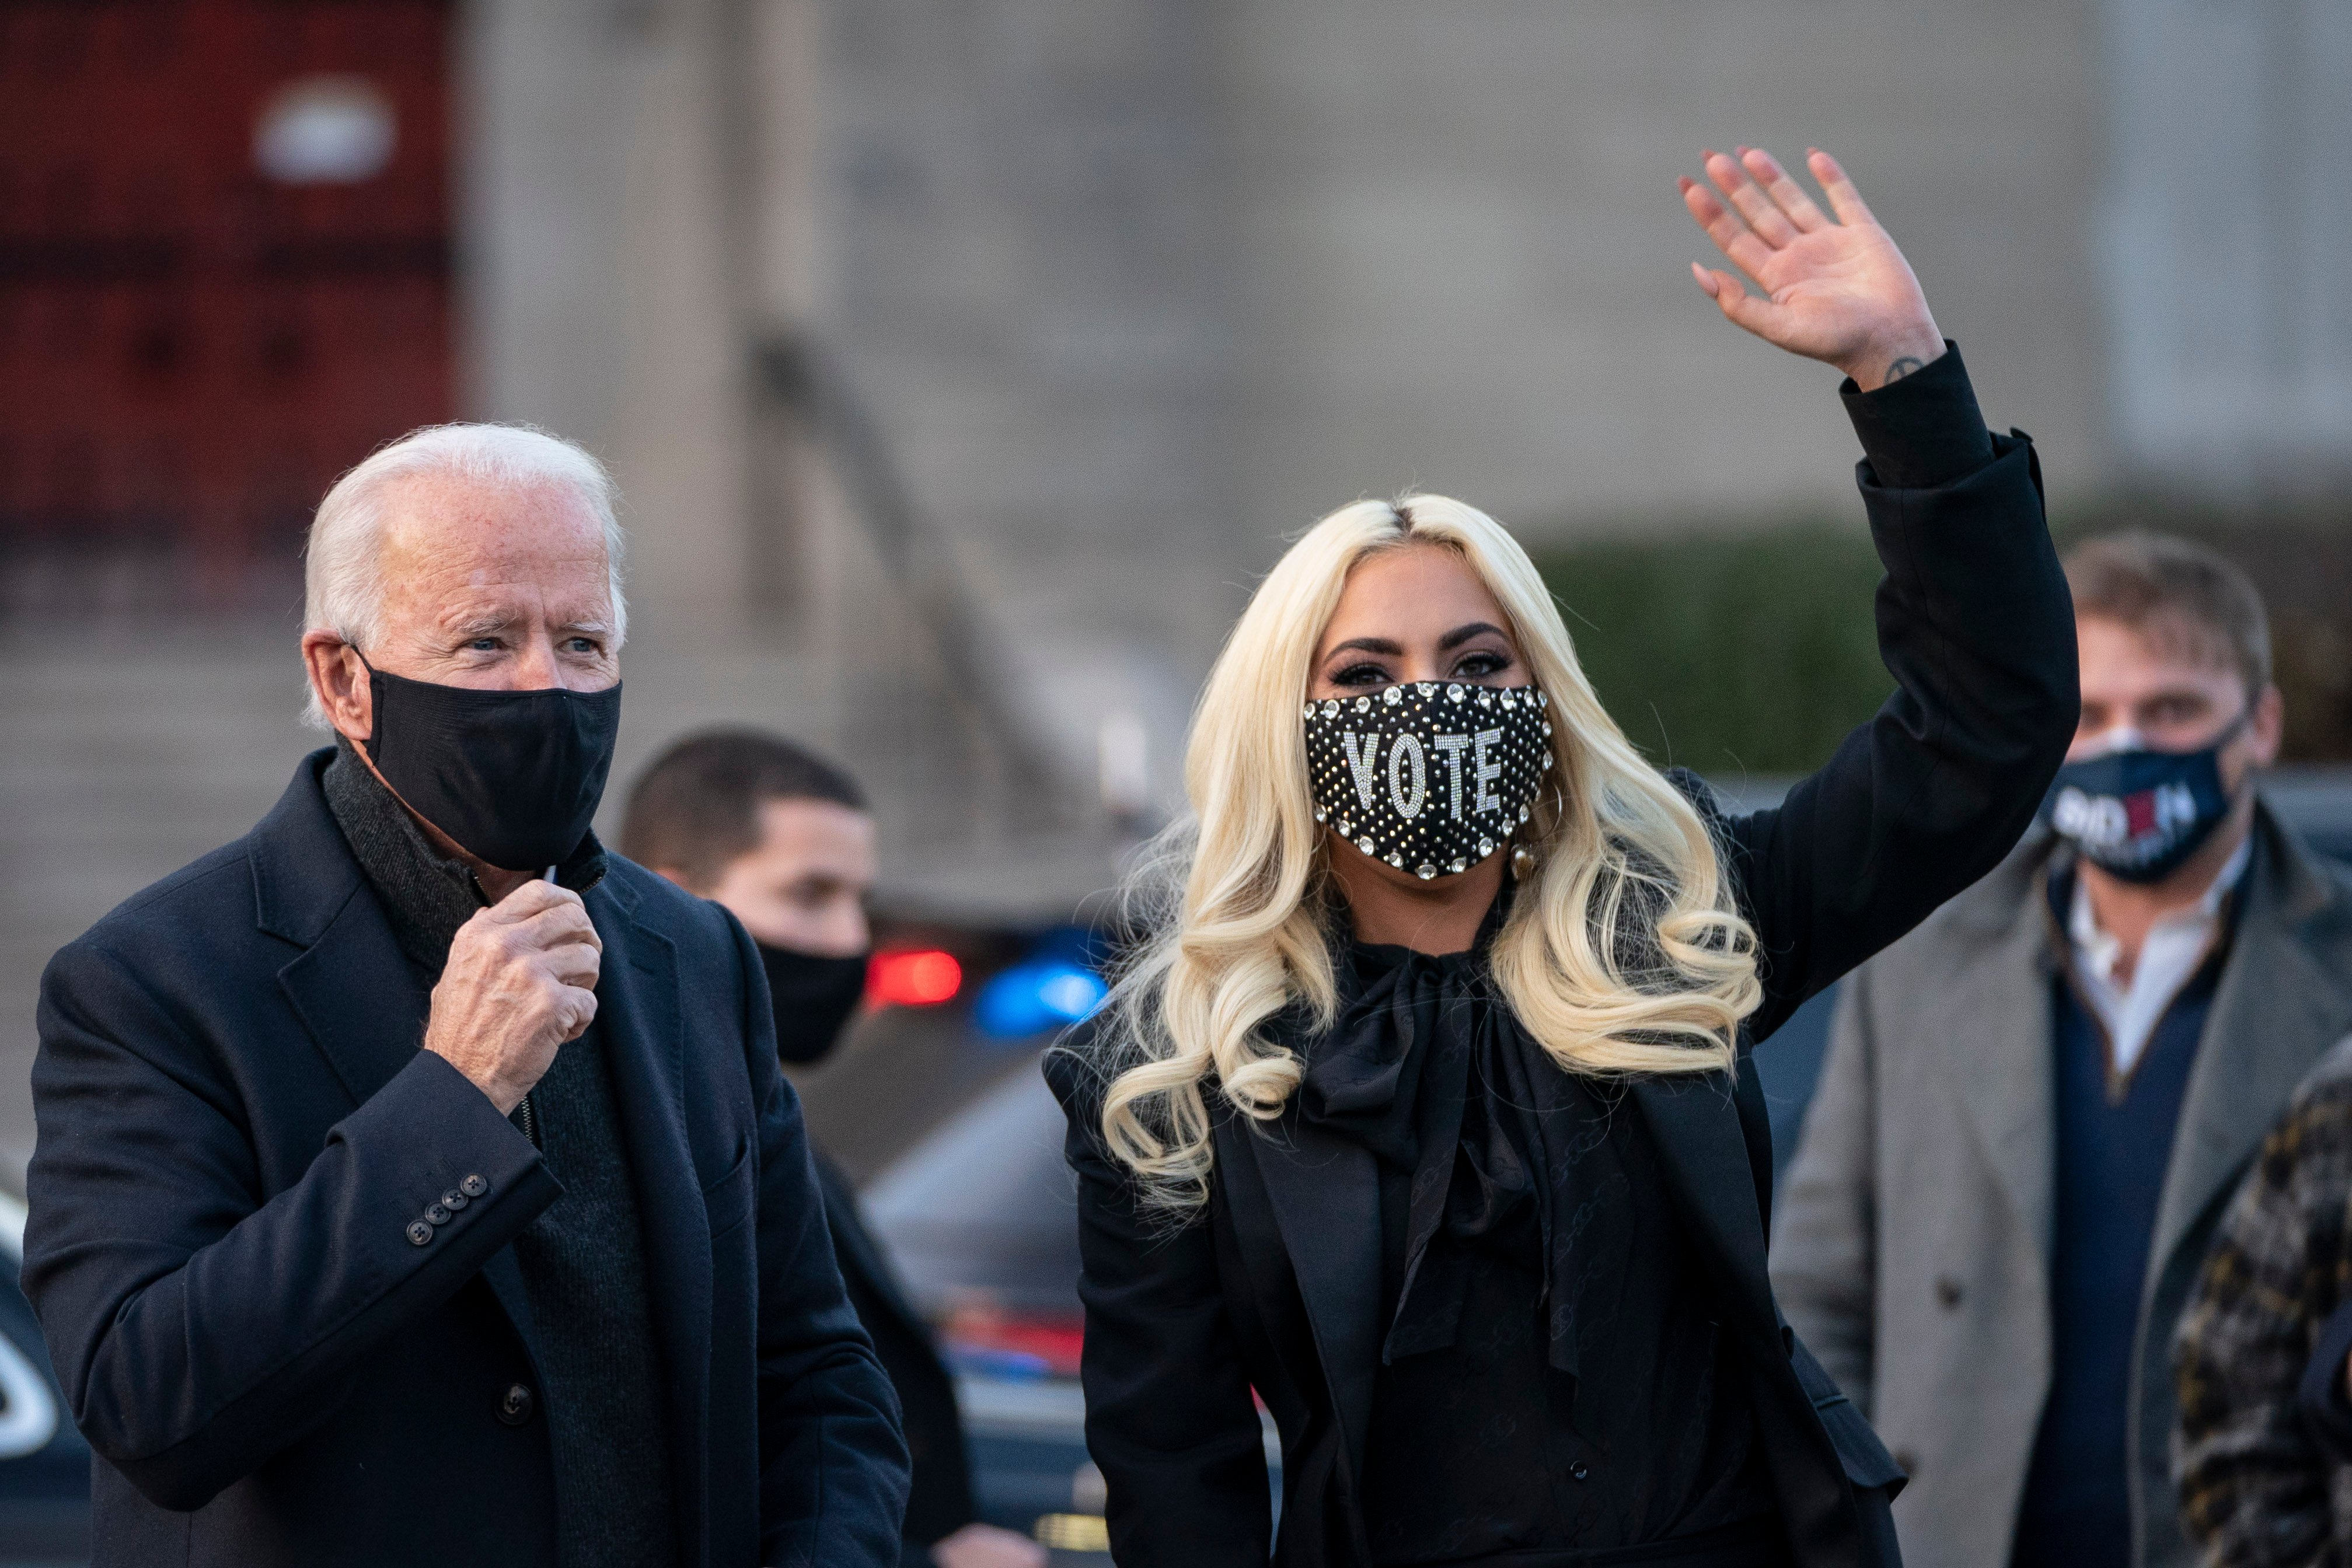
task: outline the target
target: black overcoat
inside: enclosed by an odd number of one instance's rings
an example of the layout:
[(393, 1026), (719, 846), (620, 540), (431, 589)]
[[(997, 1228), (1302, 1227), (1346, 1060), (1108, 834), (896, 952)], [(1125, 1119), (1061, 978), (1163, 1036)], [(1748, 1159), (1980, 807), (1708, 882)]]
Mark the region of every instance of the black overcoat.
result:
[[(1992, 462), (1944, 486), (1905, 490), (1882, 485), (1867, 462), (1859, 476), (1885, 576), (1876, 597), (1880, 648), (1897, 691), (1777, 809), (1725, 819), (1696, 779), (1677, 779), (1713, 820), (1760, 944), (1766, 999), (1743, 1030), (1738, 1073), (1645, 1078), (1632, 1086), (1752, 1385), (1759, 1433), (1794, 1559), (1805, 1568), (1865, 1568), (1892, 1551), (1885, 1501), (1902, 1476), (1864, 1420), (1781, 1322), (1765, 1271), (1772, 1167), (1769, 1122), (1748, 1051), (1811, 996), (1994, 866), (2030, 822), (2074, 733), (2079, 699), (2071, 601), (2044, 527), (2038, 467), (2029, 441), (1995, 437)], [(1070, 1114), (1068, 1156), (1079, 1177), (1087, 1441), (1108, 1482), (1112, 1548), (1122, 1568), (1231, 1568), (1274, 1560), (1291, 1568), (1366, 1561), (1352, 1479), (1360, 1472), (1382, 1324), (1380, 1193), (1371, 1155), (1291, 1111), (1262, 1131), (1228, 1113), (1215, 1126), (1213, 1187), (1204, 1219), (1176, 1231), (1143, 1214), (1098, 1138), (1099, 1083), (1076, 1056), (1050, 1058), (1047, 1075)], [(1282, 1526), (1275, 1536), (1254, 1388), (1275, 1417), (1285, 1458)]]
[[(75, 1420), (93, 1447), (94, 1563), (128, 1568), (552, 1564), (557, 1489), (527, 1302), (510, 1241), (562, 1193), (532, 1143), (442, 1058), (419, 1051), (429, 998), (328, 810), (318, 779), (332, 751), (319, 751), (254, 831), (134, 897), (56, 956), (42, 981), (24, 1278)], [(640, 1202), (652, 1312), (668, 1398), (645, 1417), (667, 1427), (685, 1564), (895, 1564), (907, 1474), (893, 1399), (835, 1270), (796, 1098), (780, 1073), (762, 966), (729, 915), (615, 855), (585, 903), (604, 944), (599, 1015)], [(409, 1228), (450, 1190), (474, 1195), (420, 1246)]]

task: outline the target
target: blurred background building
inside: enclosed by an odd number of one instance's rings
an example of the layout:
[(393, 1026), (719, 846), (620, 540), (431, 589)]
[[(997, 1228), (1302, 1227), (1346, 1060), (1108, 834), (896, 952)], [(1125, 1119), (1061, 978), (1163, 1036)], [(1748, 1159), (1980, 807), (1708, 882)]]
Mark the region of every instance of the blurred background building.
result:
[[(2352, 185), (2327, 161), (2352, 140), (2352, 9), (2312, 0), (1931, 4), (1349, 0), (0, 0), (0, 1166), (22, 1168), (34, 984), (47, 953), (123, 894), (250, 824), (311, 741), (298, 729), (299, 537), (331, 476), (385, 438), (448, 416), (531, 421), (583, 441), (611, 461), (630, 500), (634, 641), (620, 777), (680, 730), (719, 718), (781, 724), (844, 754), (880, 792), (894, 908), (934, 918), (1050, 922), (1111, 881), (1116, 852), (1174, 805), (1184, 716), (1221, 635), (1284, 537), (1357, 496), (1436, 487), (1485, 504), (1542, 549), (1621, 713), (1656, 707), (1622, 649), (1696, 616), (1692, 671), (1720, 667), (1725, 641), (1814, 657), (1783, 625), (1834, 621), (1820, 724), (1843, 724), (1874, 683), (1850, 437), (1826, 371), (1792, 362), (1723, 324), (1685, 276), (1706, 249), (1673, 189), (1704, 145), (1836, 150), (1912, 257), (1998, 423), (2035, 433), (2062, 517), (2179, 516), (2238, 531), (2307, 597), (2313, 691), (2344, 705), (2329, 601), (2352, 583), (2341, 527), (2352, 462), (2352, 300), (2326, 262), (2352, 247)], [(1672, 709), (1629, 728), (1703, 765), (1788, 766)], [(1767, 553), (1707, 591), (1654, 568), (1730, 532)]]

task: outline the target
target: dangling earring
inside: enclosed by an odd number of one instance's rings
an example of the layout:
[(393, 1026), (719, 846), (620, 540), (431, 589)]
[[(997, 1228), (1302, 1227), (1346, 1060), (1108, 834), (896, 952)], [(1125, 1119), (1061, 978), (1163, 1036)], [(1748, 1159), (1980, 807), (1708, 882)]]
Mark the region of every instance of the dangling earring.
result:
[(1515, 879), (1524, 881), (1532, 873), (1538, 862), (1538, 858), (1533, 850), (1524, 845), (1514, 847), (1511, 858), (1511, 869)]

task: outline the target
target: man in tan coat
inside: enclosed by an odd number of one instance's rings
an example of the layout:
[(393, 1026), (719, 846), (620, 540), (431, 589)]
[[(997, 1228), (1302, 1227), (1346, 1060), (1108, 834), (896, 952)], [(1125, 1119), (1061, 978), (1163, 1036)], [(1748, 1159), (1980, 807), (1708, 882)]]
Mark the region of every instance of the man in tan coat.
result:
[(2261, 602), (2242, 575), (2213, 553), (2179, 540), (2129, 534), (2078, 548), (2066, 563), (2078, 618), (2084, 715), (2044, 821), (2000, 869), (1847, 980), (1822, 1080), (1779, 1203), (1771, 1276), (1788, 1321), (1864, 1409), (1913, 1479), (1894, 1507), (1906, 1560), (1916, 1568), (2167, 1568), (2192, 1561), (2168, 1474), (2172, 1327), (2237, 1178), (2308, 1067), (2352, 1025), (2352, 877), (2311, 852), (2259, 800), (2252, 776), (2276, 755), (2283, 720)]

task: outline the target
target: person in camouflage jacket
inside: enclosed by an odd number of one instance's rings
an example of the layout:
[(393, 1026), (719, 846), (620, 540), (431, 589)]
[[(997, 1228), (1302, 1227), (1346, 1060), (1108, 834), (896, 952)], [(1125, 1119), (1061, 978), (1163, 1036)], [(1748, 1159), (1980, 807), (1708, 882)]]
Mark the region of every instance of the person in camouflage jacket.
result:
[(2347, 1400), (2347, 1362), (2352, 1362), (2352, 1038), (2322, 1057), (2263, 1146), (2220, 1227), (2174, 1343), (2179, 1416), (2171, 1452), (2185, 1529), (2209, 1568), (2352, 1568), (2352, 1400)]

